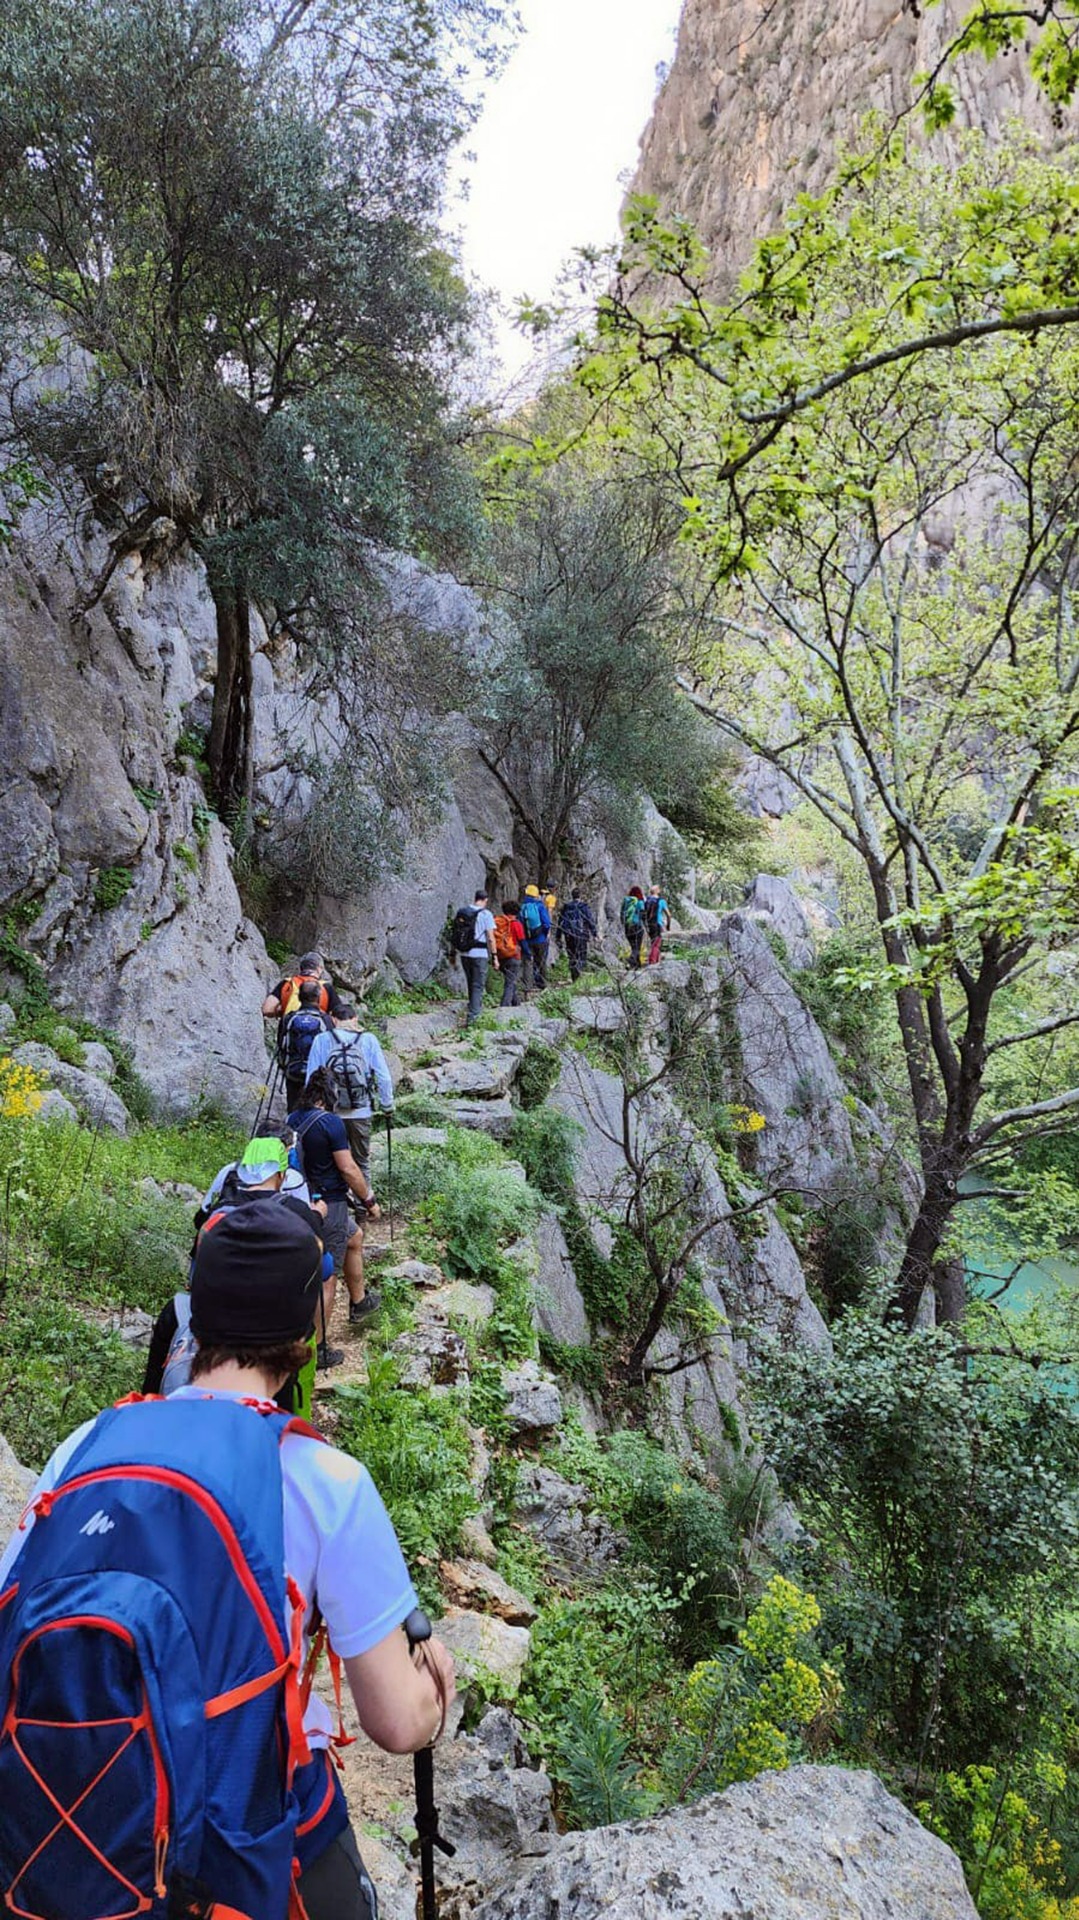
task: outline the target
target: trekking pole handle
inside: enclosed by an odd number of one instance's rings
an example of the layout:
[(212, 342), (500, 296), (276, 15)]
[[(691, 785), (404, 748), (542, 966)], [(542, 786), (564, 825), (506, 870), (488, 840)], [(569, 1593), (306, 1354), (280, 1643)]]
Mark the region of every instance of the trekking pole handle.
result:
[(403, 1624), (411, 1649), (432, 1638), (432, 1627), (429, 1619), (422, 1609), (416, 1608), (407, 1617)]

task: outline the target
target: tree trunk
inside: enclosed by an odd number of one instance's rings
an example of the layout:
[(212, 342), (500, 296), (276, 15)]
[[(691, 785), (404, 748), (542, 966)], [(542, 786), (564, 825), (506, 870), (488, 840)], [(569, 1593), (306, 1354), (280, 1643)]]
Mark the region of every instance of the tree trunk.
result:
[(950, 1260), (940, 1261), (938, 1256), (956, 1201), (958, 1171), (942, 1154), (935, 1163), (925, 1168), (925, 1189), (910, 1233), (895, 1285), (895, 1298), (908, 1330), (914, 1326), (926, 1285), (934, 1287), (943, 1320), (961, 1319), (964, 1300), (961, 1280), (957, 1291), (955, 1268), (959, 1264)]
[(253, 714), (250, 612), (245, 583), (230, 576), (210, 581), (215, 606), (217, 633), (217, 660), (208, 751), (208, 758), (215, 802), (221, 818), (233, 829), (244, 823), (250, 808), (253, 777)]

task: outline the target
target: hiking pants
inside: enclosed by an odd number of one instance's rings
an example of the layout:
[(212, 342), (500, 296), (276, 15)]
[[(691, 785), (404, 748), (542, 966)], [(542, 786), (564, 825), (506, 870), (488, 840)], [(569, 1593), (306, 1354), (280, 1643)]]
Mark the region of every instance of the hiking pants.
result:
[(546, 986), (546, 965), (548, 949), (548, 941), (546, 936), (541, 935), (526, 940), (522, 948), (523, 971), (522, 976), (522, 985), (526, 992), (534, 986), (539, 991)]
[(461, 958), (468, 986), (468, 1007), (465, 1025), (471, 1025), (478, 1019), (483, 1008), (485, 986), (489, 967), (489, 957), (485, 954), (481, 956), (466, 955)]
[(653, 965), (658, 963), (661, 957), (662, 945), (662, 935), (657, 931), (652, 938), (648, 958), (648, 964)]
[(564, 940), (569, 964), (571, 979), (575, 981), (587, 967), (589, 934), (565, 933)]
[(299, 1891), (309, 1920), (378, 1920), (378, 1906), (375, 1891), (364, 1867), (351, 1826), (347, 1826), (300, 1876)]
[(645, 931), (644, 924), (627, 929), (627, 934), (630, 950), (630, 956), (629, 965), (631, 969), (641, 968), (642, 963), (641, 954)]
[(519, 953), (514, 957), (501, 960), (501, 966), (503, 981), (503, 989), (500, 1003), (502, 1007), (513, 1007), (518, 1005), (518, 987), (522, 963), (521, 954)]
[(369, 1181), (369, 1167), (373, 1120), (371, 1115), (361, 1116), (342, 1115), (351, 1154)]

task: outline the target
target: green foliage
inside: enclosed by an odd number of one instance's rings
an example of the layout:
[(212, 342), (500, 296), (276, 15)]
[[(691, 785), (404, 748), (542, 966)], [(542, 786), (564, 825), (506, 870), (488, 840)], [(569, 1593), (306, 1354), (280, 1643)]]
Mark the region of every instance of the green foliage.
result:
[(0, 966), (20, 980), (22, 990), (21, 999), (24, 1008), (37, 1010), (48, 1005), (47, 982), (43, 966), (37, 957), (23, 947), (18, 938), (19, 928), (13, 915), (8, 915), (0, 929)]
[[(937, 1782), (933, 1800), (917, 1805), (920, 1819), (957, 1851), (982, 1920), (1079, 1920), (1079, 1898), (1062, 1898), (1065, 1886), (1059, 1842), (1053, 1838), (1026, 1793), (993, 1766), (970, 1766), (961, 1773), (948, 1772)], [(1064, 1790), (1067, 1772), (1050, 1754), (1036, 1754), (1031, 1772), (1036, 1797), (1058, 1801)]]
[(629, 1758), (630, 1738), (619, 1721), (593, 1704), (583, 1709), (569, 1712), (560, 1727), (553, 1759), (564, 1794), (567, 1827), (588, 1828), (641, 1817), (655, 1810), (656, 1798), (636, 1784), (634, 1762)]
[(676, 1731), (662, 1759), (663, 1780), (675, 1801), (695, 1799), (766, 1770), (782, 1770), (802, 1756), (804, 1732), (813, 1722), (834, 1716), (841, 1695), (838, 1680), (816, 1652), (813, 1641), (822, 1616), (814, 1598), (778, 1574), (768, 1583), (732, 1647), (694, 1667), (672, 1709)]
[(175, 844), (173, 850), (175, 858), (191, 872), (197, 872), (199, 863), (197, 851), (186, 842), (181, 841)]
[(454, 1275), (471, 1280), (496, 1280), (502, 1246), (519, 1235), (538, 1211), (538, 1198), (511, 1171), (497, 1165), (482, 1165), (462, 1170), (440, 1190), (429, 1194), (417, 1210), (418, 1217), (444, 1246), (447, 1266)]
[(520, 1105), (527, 1112), (541, 1105), (557, 1081), (561, 1064), (557, 1051), (542, 1041), (534, 1038), (529, 1041), (519, 1069), (516, 1085)]
[[(204, 778), (208, 777), (209, 769), (207, 758), (207, 733), (205, 729), (186, 727), (179, 734), (176, 742), (175, 753), (178, 760), (191, 759), (200, 775)], [(209, 816), (212, 810), (204, 804), (200, 802), (202, 814)], [(207, 829), (209, 823), (207, 816)]]
[(563, 1224), (567, 1244), (581, 1296), (592, 1327), (621, 1331), (627, 1327), (634, 1307), (646, 1296), (647, 1274), (642, 1248), (622, 1220), (611, 1224), (612, 1246), (608, 1257), (600, 1253), (591, 1227), (577, 1202), (568, 1202), (563, 1211)]
[(434, 1569), (439, 1559), (453, 1555), (462, 1523), (478, 1504), (470, 1479), (471, 1451), (466, 1423), (454, 1398), (417, 1388), (402, 1393), (394, 1360), (384, 1353), (371, 1362), (365, 1386), (340, 1388), (334, 1396), (341, 1415), (337, 1442), (366, 1465), (387, 1507), (424, 1603), (437, 1613), (440, 1609)]
[(113, 1334), (106, 1333), (86, 1319), (58, 1290), (47, 1266), (8, 1279), (0, 1292), (0, 1391), (3, 1400), (5, 1436), (22, 1462), (40, 1468), (54, 1447), (78, 1425), (141, 1384), (143, 1362)]
[(130, 891), (134, 883), (134, 877), (130, 868), (121, 864), (101, 869), (96, 878), (93, 893), (94, 903), (98, 910), (104, 912), (119, 906)]
[(440, 1102), (437, 1096), (423, 1092), (405, 1094), (396, 1100), (394, 1110), (394, 1125), (400, 1127), (416, 1127), (437, 1126), (445, 1124), (447, 1116), (446, 1109)]
[(160, 790), (144, 786), (132, 781), (131, 785), (133, 793), (147, 812), (153, 813), (160, 805), (163, 796)]
[(1011, 1746), (1020, 1704), (1031, 1727), (1052, 1707), (1061, 1669), (1062, 1611), (1071, 1607), (1079, 1561), (1079, 1416), (1067, 1385), (1038, 1369), (989, 1357), (964, 1367), (950, 1333), (924, 1331), (916, 1337), (850, 1312), (835, 1327), (833, 1354), (773, 1353), (760, 1370), (756, 1391), (762, 1439), (785, 1491), (796, 1499), (816, 1549), (807, 1550), (809, 1574), (824, 1609), (827, 1642), (842, 1649), (849, 1735), (918, 1759), (930, 1751), (944, 1764), (961, 1767)]
[(524, 1166), (531, 1185), (557, 1203), (567, 1198), (571, 1190), (578, 1147), (583, 1130), (580, 1123), (552, 1108), (541, 1105), (515, 1113), (509, 1141), (510, 1152)]
[(557, 1374), (572, 1381), (596, 1396), (601, 1396), (607, 1382), (607, 1360), (603, 1349), (599, 1344), (576, 1345), (559, 1340), (540, 1329), (538, 1336), (539, 1355), (543, 1362)]

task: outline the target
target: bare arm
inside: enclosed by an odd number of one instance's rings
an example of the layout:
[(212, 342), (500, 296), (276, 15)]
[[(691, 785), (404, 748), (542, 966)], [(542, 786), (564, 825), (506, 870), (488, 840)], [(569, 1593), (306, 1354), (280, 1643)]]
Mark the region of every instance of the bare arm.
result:
[[(371, 1200), (372, 1190), (363, 1173), (348, 1147), (334, 1152), (333, 1159), (350, 1190), (365, 1202)], [(374, 1211), (374, 1217), (378, 1217), (377, 1207)]]
[(262, 1004), (261, 1012), (264, 1018), (271, 1018), (278, 1017), (281, 1012), (281, 1003), (278, 997), (272, 993), (267, 995)]
[[(443, 1709), (436, 1685), (426, 1666), (415, 1661), (402, 1628), (395, 1629), (367, 1653), (345, 1659), (345, 1670), (362, 1728), (373, 1742), (391, 1753), (409, 1753), (428, 1744), (439, 1729)], [(456, 1694), (452, 1657), (440, 1641), (434, 1638), (426, 1644), (441, 1676), (447, 1707)]]

